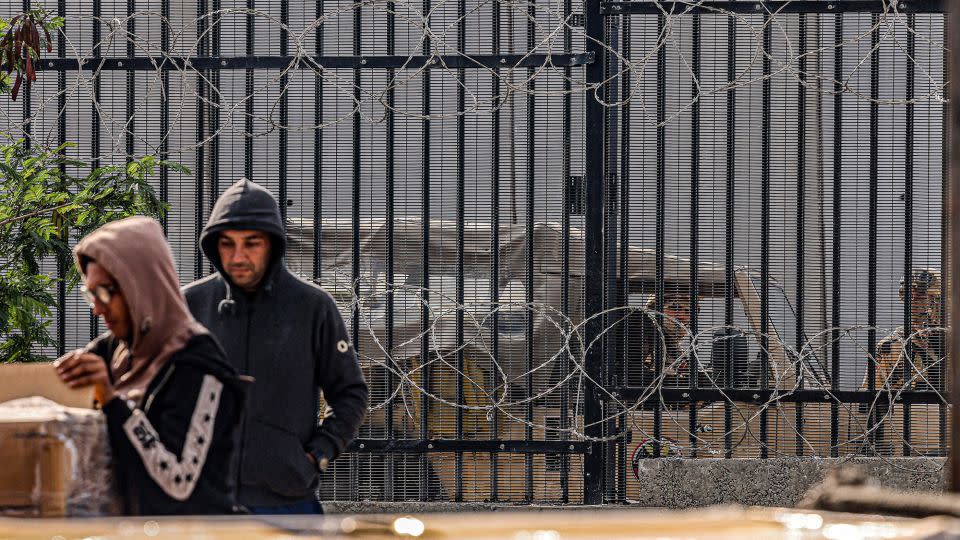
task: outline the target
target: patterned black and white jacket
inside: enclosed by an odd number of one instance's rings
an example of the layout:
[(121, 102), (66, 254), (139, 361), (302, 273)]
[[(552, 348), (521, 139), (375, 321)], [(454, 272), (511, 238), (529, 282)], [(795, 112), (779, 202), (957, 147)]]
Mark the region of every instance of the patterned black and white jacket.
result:
[[(224, 514), (236, 512), (236, 449), (245, 393), (245, 384), (224, 358), (223, 350), (211, 335), (196, 335), (173, 355), (151, 382), (143, 396), (136, 400), (114, 399), (104, 406), (117, 483), (126, 515), (181, 515)], [(108, 333), (91, 343), (91, 352), (104, 358), (109, 364), (118, 344)]]

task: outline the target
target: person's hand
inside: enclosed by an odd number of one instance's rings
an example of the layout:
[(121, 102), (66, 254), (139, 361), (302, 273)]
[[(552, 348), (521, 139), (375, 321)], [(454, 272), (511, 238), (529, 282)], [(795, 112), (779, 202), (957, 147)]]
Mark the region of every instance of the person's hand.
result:
[(309, 452), (305, 452), (306, 455), (308, 459), (314, 467), (315, 469), (317, 465), (316, 459), (313, 454)]
[(108, 374), (106, 363), (103, 358), (92, 353), (76, 350), (66, 354), (54, 362), (54, 366), (62, 381), (72, 388), (80, 388), (92, 385), (94, 386), (95, 399), (102, 405), (106, 404), (116, 396)]

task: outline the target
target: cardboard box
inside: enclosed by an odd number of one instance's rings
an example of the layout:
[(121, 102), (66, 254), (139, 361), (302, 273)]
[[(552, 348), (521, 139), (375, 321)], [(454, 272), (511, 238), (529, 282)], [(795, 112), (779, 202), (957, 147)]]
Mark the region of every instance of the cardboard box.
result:
[(92, 389), (74, 390), (62, 384), (50, 364), (0, 364), (0, 464), (0, 514), (19, 516), (94, 516), (115, 513), (117, 505), (113, 487), (108, 439), (103, 414), (91, 408), (93, 401)]

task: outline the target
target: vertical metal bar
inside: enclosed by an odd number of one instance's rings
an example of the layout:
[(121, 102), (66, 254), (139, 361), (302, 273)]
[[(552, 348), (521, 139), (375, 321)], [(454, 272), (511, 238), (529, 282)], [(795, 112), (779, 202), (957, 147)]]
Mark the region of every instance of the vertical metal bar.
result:
[[(391, 369), (387, 369), (387, 396), (392, 395), (393, 389), (397, 382), (393, 369), (398, 367), (393, 359), (394, 337), (394, 308), (395, 304), (394, 283), (395, 260), (394, 256), (395, 185), (395, 118), (394, 114), (395, 100), (395, 70), (390, 68), (387, 72), (388, 87), (386, 97), (387, 109), (385, 113), (386, 129), (386, 221), (387, 235), (386, 276), (388, 289), (386, 299), (386, 318), (385, 341), (388, 354), (387, 364)], [(391, 0), (387, 4), (387, 55), (395, 55), (395, 15), (396, 3)], [(391, 453), (387, 455), (386, 491), (388, 500), (396, 500), (395, 471), (395, 454)], [(386, 407), (387, 439), (392, 440), (396, 437), (395, 428), (395, 411), (392, 403)]]
[[(248, 68), (245, 72), (244, 117), (244, 178), (253, 179), (253, 133), (254, 95), (254, 69)], [(247, 0), (246, 5), (247, 12), (245, 29), (246, 33), (245, 46), (245, 52), (247, 56), (251, 56), (255, 53), (254, 36), (254, 18), (255, 0)]]
[[(323, 152), (323, 134), (321, 126), (323, 122), (323, 93), (324, 89), (323, 80), (324, 75), (322, 70), (317, 69), (314, 78), (314, 116), (313, 147), (314, 170), (313, 179), (313, 235), (314, 239), (313, 250), (313, 280), (319, 284), (322, 274), (322, 242)], [(315, 50), (317, 55), (322, 57), (323, 53), (324, 26), (321, 24), (316, 27)], [(324, 0), (317, 0), (315, 16), (319, 21), (324, 15)], [(392, 298), (388, 298), (388, 302), (392, 302)], [(392, 259), (387, 260), (392, 263)], [(248, 43), (248, 47), (252, 45)]]
[[(457, 376), (456, 401), (458, 405), (456, 416), (456, 440), (463, 440), (464, 436), (464, 368), (464, 310), (465, 292), (464, 269), (465, 199), (465, 150), (466, 146), (465, 105), (465, 93), (466, 77), (465, 70), (460, 68), (457, 75), (458, 84), (457, 95), (457, 151), (456, 155), (457, 169), (457, 273), (456, 296), (458, 306), (456, 314), (456, 336), (457, 352), (456, 356)], [(457, 37), (458, 51), (466, 55), (466, 0), (458, 0), (458, 19)], [(459, 502), (463, 500), (463, 452), (455, 452), (455, 501)]]
[[(951, 133), (949, 129), (947, 104), (941, 104), (941, 127), (943, 135), (941, 141), (941, 258), (940, 265), (943, 277), (942, 299), (940, 309), (940, 327), (946, 327), (948, 323), (949, 298), (952, 298), (948, 282), (952, 275), (948, 265), (950, 249), (948, 216), (949, 212), (949, 200), (948, 187), (950, 183), (948, 153), (950, 148), (949, 144)], [(949, 359), (946, 354), (949, 346), (946, 332), (941, 331), (937, 355), (940, 360), (941, 372), (936, 388), (942, 395), (946, 395), (947, 380), (950, 375), (948, 363)], [(942, 399), (938, 407), (938, 435), (940, 456), (947, 456), (947, 407)], [(943, 82), (950, 81), (951, 69), (948, 47), (942, 47)], [(944, 16), (942, 43), (948, 44), (949, 38), (948, 30), (949, 22)]]
[[(360, 355), (360, 301), (361, 297), (360, 276), (360, 227), (361, 173), (361, 113), (362, 87), (361, 68), (356, 68), (353, 74), (353, 97), (355, 110), (352, 120), (352, 194), (351, 199), (352, 233), (352, 257), (351, 272), (353, 296), (351, 306), (351, 334), (356, 352)], [(353, 8), (353, 54), (358, 57), (362, 54), (363, 18), (363, 3), (358, 3)], [(358, 480), (359, 472), (357, 459), (350, 459), (350, 486), (351, 500), (359, 500)], [(280, 187), (285, 197), (286, 187), (285, 180), (281, 179)], [(286, 54), (284, 46), (286, 39), (281, 39), (282, 54)], [(286, 140), (281, 130), (281, 143), (285, 145)], [(283, 4), (287, 4), (287, 0), (283, 0)]]
[[(694, 13), (692, 23), (692, 73), (693, 79), (691, 86), (693, 103), (691, 113), (691, 163), (690, 212), (691, 218), (690, 241), (690, 306), (690, 333), (692, 337), (691, 356), (688, 360), (689, 372), (689, 387), (693, 390), (698, 389), (699, 359), (696, 347), (696, 337), (698, 332), (699, 282), (699, 232), (700, 148), (700, 112), (699, 85), (701, 69), (701, 16)], [(688, 425), (689, 437), (691, 448), (691, 457), (696, 458), (698, 449), (697, 424), (697, 403), (693, 402), (689, 404)]]
[[(761, 252), (760, 331), (761, 389), (766, 390), (769, 386), (769, 372), (770, 368), (769, 355), (769, 253), (770, 229), (770, 131), (771, 85), (770, 76), (771, 64), (770, 60), (771, 48), (771, 20), (769, 15), (764, 15), (763, 48), (762, 116), (761, 129)], [(760, 458), (768, 458), (768, 406), (764, 406), (760, 413)]]
[[(534, 315), (532, 310), (534, 281), (534, 238), (535, 158), (536, 125), (535, 120), (535, 68), (528, 68), (527, 95), (527, 160), (526, 257), (525, 293), (526, 309), (526, 348), (525, 353), (526, 371), (524, 396), (529, 398), (534, 392), (533, 368), (534, 364)], [(536, 31), (536, 0), (527, 0), (527, 50), (534, 51)], [(525, 499), (531, 502), (533, 498), (533, 454), (527, 452), (524, 456), (525, 468)], [(525, 440), (533, 440), (533, 402), (529, 399), (525, 405)]]
[[(32, 101), (31, 97), (32, 92), (26, 89), (21, 95), (23, 100), (22, 115), (25, 136), (24, 139), (24, 145), (26, 149), (30, 149), (32, 145)], [(30, 10), (30, 0), (23, 0), (22, 9), (25, 12)]]
[[(125, 146), (126, 160), (128, 163), (133, 159), (134, 149), (135, 112), (136, 92), (136, 71), (129, 68), (126, 72), (126, 113), (124, 121)], [(133, 16), (136, 10), (136, 0), (127, 0), (126, 5), (126, 14), (127, 16), (126, 27), (127, 34), (126, 39), (126, 54), (129, 59), (135, 57), (134, 41), (134, 37), (136, 31), (135, 20)]]
[[(604, 327), (608, 329), (604, 336), (601, 346), (604, 352), (604, 368), (600, 383), (606, 388), (613, 386), (613, 376), (616, 370), (619, 328), (615, 326), (619, 313), (615, 310), (619, 305), (617, 278), (617, 193), (616, 189), (618, 124), (617, 110), (607, 106), (604, 134), (605, 164), (605, 191), (607, 195), (604, 212), (604, 257), (605, 307), (608, 311), (603, 318)], [(605, 74), (601, 95), (605, 103), (617, 102), (619, 89), (615, 82), (618, 63), (613, 50), (607, 50), (604, 64)], [(611, 501), (615, 499), (614, 491), (616, 487), (614, 477), (616, 470), (608, 465), (604, 473), (604, 501)], [(609, 435), (616, 432), (616, 421), (610, 413), (617, 407), (614, 402), (610, 401), (604, 403), (604, 434)], [(617, 41), (618, 23), (623, 17), (611, 17), (606, 20), (606, 42), (615, 45)], [(605, 464), (616, 464), (617, 459), (616, 454), (618, 447), (616, 440), (609, 440), (604, 444)]]
[[(564, 317), (563, 328), (565, 332), (570, 332), (570, 326), (567, 320), (570, 314), (570, 230), (571, 178), (572, 108), (571, 85), (572, 71), (570, 67), (565, 67), (563, 86), (563, 129), (562, 144), (563, 152), (562, 161), (563, 193), (561, 263), (561, 311)], [(570, 437), (568, 430), (570, 426), (569, 411), (570, 390), (568, 385), (563, 385), (560, 389), (559, 401), (560, 413), (559, 427), (563, 441)], [(560, 477), (561, 487), (561, 503), (569, 502), (570, 455), (565, 453), (560, 455), (561, 469)], [(570, 25), (564, 25), (564, 54), (572, 53), (572, 30)], [(572, 13), (572, 0), (563, 0), (563, 8), (564, 20), (569, 20)], [(570, 373), (571, 366), (569, 361), (565, 356), (562, 361), (561, 379)]]
[[(491, 133), (492, 140), (491, 171), (491, 282), (490, 287), (491, 305), (494, 310), (491, 319), (491, 355), (494, 364), (493, 368), (499, 364), (499, 282), (500, 262), (499, 258), (500, 174), (500, 146), (501, 110), (503, 103), (501, 92), (500, 68), (495, 68), (491, 82), (494, 106)], [(493, 2), (492, 54), (500, 54), (501, 2)], [(491, 501), (497, 502), (499, 497), (499, 469), (498, 453), (490, 452)], [(499, 410), (495, 409), (492, 411), (491, 438), (495, 440), (499, 438)], [(491, 369), (491, 387), (500, 389), (497, 369)]]
[[(161, 137), (159, 153), (160, 159), (165, 161), (169, 159), (169, 134), (170, 112), (170, 97), (169, 70), (161, 70), (161, 96), (160, 129)], [(170, 0), (161, 0), (161, 53), (163, 57), (163, 61), (167, 61), (170, 53)], [(161, 200), (166, 203), (169, 199), (169, 170), (165, 167), (161, 167), (159, 173), (159, 195)], [(163, 213), (162, 220), (164, 235), (168, 233), (169, 220), (167, 213)]]
[[(629, 338), (627, 320), (629, 313), (629, 297), (630, 211), (630, 132), (631, 126), (630, 103), (626, 101), (631, 91), (631, 81), (629, 63), (631, 54), (632, 16), (621, 16), (621, 33), (620, 54), (623, 59), (620, 76), (620, 95), (623, 102), (619, 108), (620, 116), (620, 183), (619, 204), (620, 226), (619, 271), (620, 281), (617, 290), (618, 295), (617, 306), (625, 310), (614, 315), (619, 330), (617, 337), (619, 351), (616, 368), (613, 372), (615, 387), (623, 386), (626, 379), (625, 368), (629, 358)], [(627, 462), (628, 445), (626, 437), (620, 437), (616, 439), (617, 502), (626, 502)], [(620, 414), (617, 419), (616, 433), (624, 433), (629, 424), (625, 414)]]
[[(66, 353), (66, 277), (70, 262), (68, 257), (58, 257), (57, 282), (57, 333), (58, 357)], [(67, 129), (66, 116), (66, 71), (58, 71), (57, 77), (58, 99), (58, 147), (66, 144), (66, 133)], [(65, 58), (66, 47), (65, 32), (57, 31), (57, 56), (61, 59)], [(58, 0), (57, 5), (58, 16), (66, 18), (66, 0)], [(66, 177), (66, 163), (59, 163), (59, 172), (61, 179)], [(62, 230), (65, 240), (68, 236), (69, 232), (65, 225)]]
[(879, 17), (874, 14), (871, 18), (871, 22), (874, 27), (871, 33), (870, 88), (871, 100), (870, 104), (869, 137), (869, 203), (868, 236), (868, 275), (867, 352), (871, 364), (876, 364), (876, 317), (877, 301), (876, 297), (877, 287), (877, 234), (878, 174), (879, 140), (878, 127), (879, 69)]
[[(949, 55), (950, 93), (948, 142), (950, 166), (948, 189), (949, 197), (949, 246), (949, 283), (947, 299), (949, 307), (949, 325), (955, 325), (960, 318), (960, 302), (958, 298), (960, 279), (960, 249), (953, 249), (960, 236), (960, 107), (955, 105), (960, 102), (960, 86), (956, 79), (960, 71), (960, 54), (954, 54), (960, 46), (960, 38), (956, 34), (956, 29), (960, 28), (960, 3), (951, 2), (946, 24), (954, 33), (944, 31), (949, 40), (948, 50), (955, 52)], [(960, 445), (960, 429), (955, 428), (960, 425), (960, 359), (960, 332), (948, 332), (950, 341), (948, 358), (950, 363), (947, 370), (950, 380), (949, 389), (951, 422), (954, 427), (951, 431), (949, 490), (955, 493), (960, 491), (960, 461), (957, 456)]]
[[(915, 329), (912, 326), (912, 309), (914, 299), (912, 293), (913, 239), (914, 161), (914, 144), (915, 114), (913, 101), (915, 93), (915, 15), (909, 14), (907, 18), (907, 49), (905, 130), (904, 151), (904, 276), (905, 280), (904, 317), (904, 337), (911, 336)], [(909, 404), (903, 403), (904, 438), (903, 449), (905, 457), (911, 453), (911, 436), (910, 427), (911, 413)], [(913, 376), (913, 365), (909, 362), (904, 362), (903, 371), (904, 387), (908, 385)], [(912, 359), (914, 350), (912, 338), (905, 343), (907, 359)]]
[[(801, 358), (804, 345), (805, 271), (806, 260), (805, 255), (805, 232), (806, 222), (805, 218), (806, 200), (806, 130), (807, 32), (807, 15), (802, 12), (799, 16), (799, 44), (798, 115), (797, 178), (797, 211), (796, 224), (797, 236), (796, 240), (797, 260), (796, 311), (796, 339), (795, 343), (797, 354), (795, 369), (798, 389), (804, 389), (803, 365)], [(804, 456), (804, 437), (803, 433), (804, 417), (804, 403), (799, 401), (795, 405), (795, 425), (796, 431), (795, 452), (797, 456)]]
[[(421, 341), (422, 383), (420, 420), (421, 438), (429, 438), (429, 406), (424, 392), (430, 392), (430, 355), (428, 329), (430, 323), (429, 306), (430, 269), (429, 265), (430, 245), (430, 153), (430, 119), (431, 74), (429, 70), (424, 70), (422, 75), (423, 79), (422, 98), (422, 143), (423, 147), (422, 164), (422, 252), (423, 266), (422, 273), (421, 328)], [(429, 493), (429, 462), (426, 454), (420, 454), (420, 499), (427, 500)], [(427, 14), (426, 25), (430, 26), (431, 0), (423, 0), (423, 13)], [(427, 35), (423, 41), (422, 53), (429, 56), (431, 47), (431, 39)]]
[[(840, 348), (839, 343), (841, 275), (841, 249), (842, 172), (843, 102), (842, 97), (843, 89), (843, 15), (837, 14), (834, 19), (834, 66), (833, 169), (832, 263), (831, 340), (831, 390), (838, 391), (840, 374)], [(839, 449), (839, 405), (836, 399), (831, 399), (831, 411), (830, 422), (831, 426), (830, 445), (831, 457), (838, 457)]]
[[(665, 255), (666, 148), (665, 122), (666, 118), (666, 72), (667, 68), (666, 57), (666, 48), (661, 43), (657, 52), (657, 86), (656, 109), (657, 126), (656, 135), (656, 191), (655, 290), (656, 327), (662, 329), (664, 321), (663, 312), (665, 289), (664, 281)], [(659, 399), (654, 401), (653, 455), (659, 456), (662, 433), (662, 408)], [(662, 365), (665, 351), (658, 341), (654, 348), (654, 384), (661, 384)], [(658, 36), (662, 36), (665, 29), (665, 16), (658, 13)]]
[[(209, 93), (210, 137), (209, 145), (210, 193), (209, 204), (211, 211), (220, 193), (219, 178), (220, 136), (220, 88), (221, 74), (219, 69), (215, 68), (210, 71), (210, 84), (208, 88)], [(221, 18), (219, 12), (221, 8), (221, 0), (212, 0), (212, 8), (214, 13), (211, 23), (211, 56), (216, 57), (221, 56), (221, 28), (220, 24)], [(214, 270), (211, 263), (208, 269), (209, 273)], [(286, 175), (281, 173), (281, 183)], [(281, 210), (285, 207), (281, 198)], [(285, 130), (280, 133), (285, 134)]]
[[(199, 279), (204, 274), (203, 263), (204, 257), (200, 248), (199, 238), (204, 225), (205, 187), (205, 135), (206, 131), (205, 122), (206, 105), (204, 101), (207, 96), (207, 86), (204, 80), (207, 70), (197, 70), (197, 89), (196, 112), (197, 116), (196, 139), (195, 228), (194, 248), (195, 256), (194, 279)], [(202, 56), (208, 55), (208, 39), (207, 26), (209, 22), (207, 17), (208, 11), (208, 5), (207, 0), (199, 0), (197, 6), (197, 27), (198, 53)]]
[[(585, 434), (591, 442), (590, 449), (584, 460), (584, 504), (598, 504), (602, 501), (604, 458), (602, 451), (603, 444), (597, 441), (603, 436), (602, 411), (597, 385), (602, 379), (604, 357), (602, 349), (592, 343), (603, 332), (601, 312), (604, 308), (603, 255), (604, 165), (604, 127), (605, 113), (603, 104), (599, 102), (593, 92), (586, 92), (585, 97), (585, 222), (584, 243), (585, 269), (585, 305), (584, 316), (586, 321), (585, 342), (589, 348), (584, 351), (584, 362), (588, 379), (584, 389), (584, 422)], [(602, 45), (604, 38), (603, 17), (600, 13), (600, 0), (584, 0), (585, 28), (586, 39), (585, 52), (592, 52), (597, 60), (586, 67), (585, 79), (588, 86), (602, 83), (604, 72), (603, 64), (604, 52)]]
[[(280, 126), (278, 140), (278, 200), (282, 222), (286, 226), (289, 201), (287, 187), (288, 153), (289, 93), (289, 77), (288, 73), (283, 73), (279, 80), (280, 89), (279, 110), (279, 118)], [(287, 56), (289, 48), (289, 33), (287, 29), (289, 22), (289, 0), (280, 0), (280, 18), (281, 26), (280, 31), (279, 52), (280, 56)], [(358, 337), (356, 333), (352, 336), (354, 341), (354, 347), (358, 346)], [(355, 42), (359, 43), (359, 35), (355, 35)], [(359, 5), (355, 10), (355, 16), (360, 10)]]
[[(736, 78), (736, 18), (728, 15), (727, 22), (727, 84), (731, 86), (727, 92), (726, 115), (726, 195), (725, 235), (726, 245), (725, 253), (724, 338), (725, 359), (723, 376), (723, 388), (732, 388), (733, 382), (733, 318), (734, 297), (736, 293), (734, 277), (735, 218), (736, 130), (736, 91), (733, 85)], [(730, 400), (724, 400), (724, 458), (732, 458), (732, 434), (733, 426), (732, 413), (733, 405)]]
[[(94, 101), (91, 107), (91, 169), (98, 169), (101, 165), (100, 153), (101, 121), (99, 115), (98, 108), (101, 102), (101, 80), (99, 70), (93, 74)], [(93, 46), (92, 55), (95, 61), (101, 57), (101, 19), (102, 13), (101, 0), (93, 0), (92, 10), (93, 14), (92, 27), (92, 34)], [(90, 340), (95, 339), (99, 333), (99, 319), (91, 312), (90, 317)]]

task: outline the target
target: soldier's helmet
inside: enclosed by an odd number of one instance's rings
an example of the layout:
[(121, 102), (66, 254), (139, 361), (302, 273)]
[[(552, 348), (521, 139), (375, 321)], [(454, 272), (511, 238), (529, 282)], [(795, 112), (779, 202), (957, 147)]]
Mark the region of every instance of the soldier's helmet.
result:
[[(940, 270), (929, 268), (917, 268), (912, 270), (911, 282), (912, 294), (912, 298), (917, 299), (918, 295), (924, 295), (928, 296), (930, 300), (928, 316), (931, 323), (935, 324), (939, 324), (941, 314), (942, 282)], [(906, 295), (906, 276), (901, 278), (899, 285), (899, 296), (901, 301), (905, 301)]]

